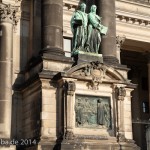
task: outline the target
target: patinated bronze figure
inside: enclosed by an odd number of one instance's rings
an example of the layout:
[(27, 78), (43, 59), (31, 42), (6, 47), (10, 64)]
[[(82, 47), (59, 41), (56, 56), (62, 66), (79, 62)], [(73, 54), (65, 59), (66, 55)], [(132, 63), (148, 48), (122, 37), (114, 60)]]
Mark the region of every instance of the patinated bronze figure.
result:
[(85, 43), (87, 39), (87, 14), (85, 12), (86, 8), (86, 4), (82, 3), (79, 7), (79, 10), (75, 11), (75, 12), (72, 17), (71, 22), (71, 27), (73, 35), (73, 52), (81, 50), (83, 51), (84, 49)]
[(106, 34), (108, 28), (102, 25), (101, 22), (101, 17), (99, 17), (96, 13), (96, 9), (97, 9), (96, 5), (93, 5), (92, 4), (90, 13), (87, 15), (85, 12), (86, 8), (86, 4), (82, 3), (79, 7), (79, 10), (75, 11), (75, 12), (72, 17), (71, 22), (71, 27), (73, 35), (73, 49), (72, 53), (73, 55), (78, 54), (79, 51), (81, 51), (93, 53), (99, 53), (99, 49), (101, 41), (101, 34)]
[(87, 45), (86, 48), (87, 52), (89, 52), (98, 53), (99, 51), (99, 49), (101, 41), (101, 34), (106, 34), (107, 30), (107, 27), (103, 26), (101, 23), (101, 17), (99, 17), (96, 13), (96, 9), (97, 9), (96, 5), (92, 5), (91, 8), (91, 10), (89, 14), (88, 15), (88, 38), (86, 44)]

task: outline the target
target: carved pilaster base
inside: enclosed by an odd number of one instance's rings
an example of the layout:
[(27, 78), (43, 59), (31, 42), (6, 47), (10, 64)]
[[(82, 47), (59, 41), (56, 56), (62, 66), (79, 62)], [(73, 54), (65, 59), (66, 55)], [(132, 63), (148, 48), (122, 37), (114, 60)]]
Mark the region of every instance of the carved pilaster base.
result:
[(71, 131), (66, 131), (64, 138), (66, 140), (74, 140), (75, 136), (73, 132)]
[(126, 139), (123, 133), (118, 133), (117, 138), (118, 142), (126, 142)]

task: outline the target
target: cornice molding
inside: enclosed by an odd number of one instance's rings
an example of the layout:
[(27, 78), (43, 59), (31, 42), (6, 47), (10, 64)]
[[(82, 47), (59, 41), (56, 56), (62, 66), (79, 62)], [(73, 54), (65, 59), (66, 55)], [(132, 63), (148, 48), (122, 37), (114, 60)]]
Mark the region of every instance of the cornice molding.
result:
[(116, 14), (116, 21), (119, 21), (124, 23), (137, 25), (140, 26), (144, 26), (149, 28), (150, 26), (150, 18), (147, 18), (147, 19), (143, 17), (144, 18), (140, 17), (137, 17), (129, 15), (131, 16), (129, 16), (120, 14)]
[(72, 7), (77, 8), (79, 1), (80, 0), (76, 1), (78, 0), (68, 0), (70, 1), (66, 0), (63, 0), (63, 4), (66, 6), (69, 6), (70, 8), (74, 8)]
[(131, 3), (139, 5), (148, 6), (149, 5), (150, 7), (150, 0), (115, 0), (118, 1), (122, 1), (127, 3)]

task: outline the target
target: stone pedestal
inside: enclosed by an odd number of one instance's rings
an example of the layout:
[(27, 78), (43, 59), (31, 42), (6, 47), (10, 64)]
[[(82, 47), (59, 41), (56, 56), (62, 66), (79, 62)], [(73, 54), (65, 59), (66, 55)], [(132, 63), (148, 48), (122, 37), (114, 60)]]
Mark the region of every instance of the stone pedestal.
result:
[(75, 64), (79, 64), (89, 62), (95, 61), (99, 61), (99, 62), (103, 63), (103, 59), (102, 54), (98, 54), (85, 52), (79, 51), (78, 54), (74, 55), (74, 58)]

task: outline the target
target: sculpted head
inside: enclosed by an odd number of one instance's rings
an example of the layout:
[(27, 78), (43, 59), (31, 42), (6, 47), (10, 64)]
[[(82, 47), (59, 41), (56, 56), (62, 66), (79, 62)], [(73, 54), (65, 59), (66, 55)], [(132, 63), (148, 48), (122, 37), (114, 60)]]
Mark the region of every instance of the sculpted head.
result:
[(97, 6), (96, 5), (92, 5), (90, 10), (92, 11), (90, 12), (95, 12), (96, 13)]
[(81, 11), (85, 12), (86, 8), (86, 4), (85, 3), (81, 3), (80, 8)]
[(98, 103), (102, 103), (102, 99), (100, 97), (97, 101)]

